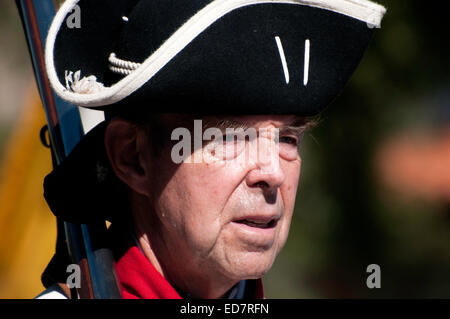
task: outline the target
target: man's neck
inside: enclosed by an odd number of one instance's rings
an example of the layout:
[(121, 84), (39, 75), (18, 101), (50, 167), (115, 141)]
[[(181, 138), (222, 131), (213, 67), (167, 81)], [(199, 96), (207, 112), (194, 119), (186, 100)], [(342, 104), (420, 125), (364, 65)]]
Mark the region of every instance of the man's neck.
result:
[(189, 276), (189, 269), (183, 269), (181, 270), (183, 278), (176, 276), (181, 271), (175, 271), (169, 272), (168, 267), (164, 267), (161, 263), (152, 247), (152, 242), (146, 234), (137, 235), (137, 240), (140, 249), (145, 256), (152, 264), (159, 273), (175, 288), (182, 291), (184, 295), (188, 295), (194, 298), (215, 299), (224, 297), (238, 282), (231, 282), (228, 280), (220, 280), (220, 278), (209, 278), (205, 276), (201, 278), (193, 278)]

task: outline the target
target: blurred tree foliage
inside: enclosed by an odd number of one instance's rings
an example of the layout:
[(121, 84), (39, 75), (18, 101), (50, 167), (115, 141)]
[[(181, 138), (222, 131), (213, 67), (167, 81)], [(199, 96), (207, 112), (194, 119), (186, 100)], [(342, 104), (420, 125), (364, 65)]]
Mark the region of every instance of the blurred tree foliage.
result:
[[(321, 124), (306, 138), (302, 153), (302, 173), (294, 218), (286, 247), (265, 279), (267, 296), (277, 298), (363, 298), (450, 297), (450, 203), (430, 203), (400, 200), (380, 184), (374, 170), (374, 157), (379, 146), (396, 132), (422, 129), (432, 130), (440, 126), (450, 126), (450, 45), (446, 11), (424, 0), (386, 0), (381, 2), (388, 10), (381, 29), (377, 31), (365, 58), (344, 92), (322, 115)], [(381, 289), (368, 289), (366, 285), (366, 269), (369, 264), (381, 265)]]

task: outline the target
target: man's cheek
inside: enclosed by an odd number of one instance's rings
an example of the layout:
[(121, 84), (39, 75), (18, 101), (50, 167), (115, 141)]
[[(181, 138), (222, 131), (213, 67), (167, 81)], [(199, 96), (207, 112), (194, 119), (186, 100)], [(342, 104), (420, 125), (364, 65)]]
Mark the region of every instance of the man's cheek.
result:
[(216, 218), (209, 218), (212, 216), (205, 216), (203, 217), (199, 217), (196, 219), (187, 220), (185, 230), (186, 234), (185, 239), (192, 248), (197, 254), (202, 255), (209, 253), (214, 247), (217, 243), (221, 230), (221, 226), (220, 221)]
[(283, 203), (285, 210), (292, 210), (294, 206), (298, 188), (298, 183), (293, 182), (291, 183), (286, 183), (282, 186), (280, 190), (282, 194)]
[(300, 176), (300, 161), (298, 164), (294, 166), (287, 169), (286, 170), (288, 178), (285, 182), (281, 187), (281, 191), (283, 192), (284, 203), (286, 207), (290, 207), (294, 205), (298, 189)]

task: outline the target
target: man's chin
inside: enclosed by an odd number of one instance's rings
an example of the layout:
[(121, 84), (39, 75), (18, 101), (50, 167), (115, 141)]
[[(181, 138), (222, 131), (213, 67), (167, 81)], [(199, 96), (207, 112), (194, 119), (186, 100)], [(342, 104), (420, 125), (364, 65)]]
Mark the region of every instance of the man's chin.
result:
[(257, 251), (249, 252), (247, 251), (239, 256), (235, 256), (235, 258), (231, 264), (231, 269), (232, 277), (239, 280), (250, 279), (257, 279), (262, 277), (269, 271), (273, 264), (274, 260), (273, 252), (268, 251), (260, 252), (262, 251), (256, 252)]
[(271, 267), (267, 267), (269, 268), (259, 269), (250, 269), (247, 271), (240, 271), (237, 277), (239, 280), (258, 279), (259, 279), (265, 276), (268, 271), (269, 271)]

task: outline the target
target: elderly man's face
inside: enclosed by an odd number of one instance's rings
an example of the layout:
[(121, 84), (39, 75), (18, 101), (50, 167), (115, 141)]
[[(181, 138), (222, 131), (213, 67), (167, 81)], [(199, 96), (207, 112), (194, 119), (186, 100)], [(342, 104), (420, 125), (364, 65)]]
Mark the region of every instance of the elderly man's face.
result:
[[(165, 150), (157, 158), (153, 152), (145, 153), (143, 161), (152, 162), (153, 172), (148, 178), (148, 187), (153, 195), (148, 199), (152, 210), (146, 213), (151, 222), (141, 224), (142, 231), (148, 233), (154, 250), (165, 273), (177, 287), (189, 291), (190, 285), (195, 285), (202, 280), (221, 280), (235, 282), (244, 279), (259, 278), (268, 271), (287, 239), (292, 216), (300, 172), (301, 161), (298, 151), (299, 133), (290, 127), (295, 118), (291, 116), (246, 116), (237, 118), (231, 118), (231, 122), (241, 121), (258, 132), (257, 137), (243, 142), (244, 148), (225, 157), (216, 153), (217, 148), (207, 143), (195, 151), (180, 164), (174, 164), (169, 150)], [(213, 157), (194, 164), (192, 159), (198, 151)], [(278, 147), (273, 143), (274, 129), (279, 129), (279, 142)], [(236, 142), (225, 141), (221, 146), (230, 147), (229, 143)], [(265, 156), (261, 156), (261, 149)]]

